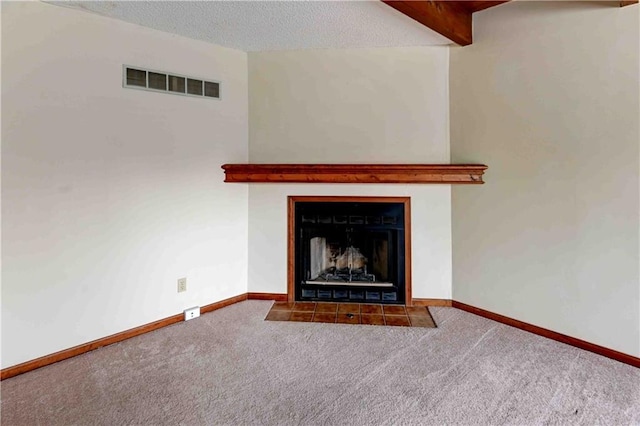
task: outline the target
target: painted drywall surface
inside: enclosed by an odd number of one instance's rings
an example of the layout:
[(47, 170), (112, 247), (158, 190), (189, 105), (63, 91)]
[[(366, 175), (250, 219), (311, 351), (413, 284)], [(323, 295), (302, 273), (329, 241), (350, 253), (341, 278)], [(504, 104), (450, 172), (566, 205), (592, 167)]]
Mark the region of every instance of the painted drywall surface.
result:
[(451, 239), (450, 224), (451, 218), (450, 185), (409, 185), (347, 184), (341, 185), (319, 184), (294, 184), (284, 185), (262, 184), (251, 184), (249, 191), (249, 271), (248, 276), (249, 292), (262, 292), (287, 293), (287, 196), (294, 195), (335, 196), (411, 196), (412, 256), (412, 290), (414, 298), (451, 298)]
[(455, 187), (452, 192), (453, 228), (453, 299), (636, 356), (640, 355), (639, 216), (639, 167), (638, 6), (619, 8), (581, 2), (571, 3), (514, 2), (474, 15), (476, 32), (473, 46), (451, 50), (451, 123), (452, 161), (488, 163), (487, 183), (481, 188)]
[(449, 162), (448, 115), (448, 47), (415, 47), (411, 48), (397, 48), (322, 50), (276, 52), (254, 52), (249, 54), (250, 116), (250, 162), (280, 163), (381, 163), (424, 162), (445, 163)]
[[(256, 163), (449, 163), (448, 108), (448, 47), (414, 48), (354, 49), (249, 53), (250, 160)], [(287, 195), (410, 196), (412, 205), (413, 296), (420, 298), (451, 298), (451, 248), (450, 185), (435, 185), (251, 184), (249, 191), (249, 291), (286, 293), (286, 245)]]
[[(246, 292), (247, 226), (247, 187), (224, 184), (221, 163), (247, 161), (248, 124), (246, 54), (77, 11), (35, 2), (2, 4), (2, 267), (2, 368), (182, 312), (186, 308), (210, 303)], [(222, 101), (209, 100), (122, 88), (122, 64), (136, 65), (222, 81)], [(178, 294), (176, 279), (187, 276), (187, 292)]]

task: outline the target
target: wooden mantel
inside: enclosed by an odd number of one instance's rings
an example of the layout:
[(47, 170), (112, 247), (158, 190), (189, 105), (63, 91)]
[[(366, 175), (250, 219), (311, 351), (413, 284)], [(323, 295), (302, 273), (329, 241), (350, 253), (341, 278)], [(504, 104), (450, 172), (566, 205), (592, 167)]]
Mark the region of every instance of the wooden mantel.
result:
[(482, 177), (488, 166), (473, 164), (395, 164), (226, 164), (221, 167), (225, 172), (225, 182), (278, 183), (390, 183), (413, 184), (484, 184)]

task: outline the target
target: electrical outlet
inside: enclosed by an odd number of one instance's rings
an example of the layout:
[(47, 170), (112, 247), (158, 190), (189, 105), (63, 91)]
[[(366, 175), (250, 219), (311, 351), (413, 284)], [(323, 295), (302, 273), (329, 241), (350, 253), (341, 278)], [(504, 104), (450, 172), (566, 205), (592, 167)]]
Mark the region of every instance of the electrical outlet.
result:
[(186, 277), (184, 278), (179, 278), (177, 282), (178, 284), (177, 289), (178, 287), (178, 292), (186, 292), (187, 290), (187, 281)]
[(196, 318), (200, 316), (200, 307), (197, 306), (195, 307), (184, 310), (184, 320), (187, 321)]

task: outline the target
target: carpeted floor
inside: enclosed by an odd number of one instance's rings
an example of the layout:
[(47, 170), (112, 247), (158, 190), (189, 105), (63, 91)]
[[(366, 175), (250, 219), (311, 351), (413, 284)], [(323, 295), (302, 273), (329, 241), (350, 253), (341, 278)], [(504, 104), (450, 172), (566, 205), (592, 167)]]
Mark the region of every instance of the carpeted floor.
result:
[(2, 425), (176, 425), (228, 424), (233, 425), (376, 425), (380, 424), (453, 425), (500, 424), (526, 425), (541, 424), (640, 424), (640, 370), (636, 368), (484, 319), (453, 308), (431, 308), (439, 328), (426, 328), (263, 321), (273, 302), (247, 301), (154, 332), (3, 381), (1, 385)]

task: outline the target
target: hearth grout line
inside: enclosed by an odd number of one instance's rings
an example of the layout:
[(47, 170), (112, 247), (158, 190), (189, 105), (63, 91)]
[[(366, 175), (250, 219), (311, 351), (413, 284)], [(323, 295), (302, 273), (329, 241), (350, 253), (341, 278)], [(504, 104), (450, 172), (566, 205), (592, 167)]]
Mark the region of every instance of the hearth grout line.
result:
[[(403, 305), (386, 305), (378, 303), (355, 303), (333, 302), (311, 302), (299, 301), (294, 303), (288, 302), (276, 302), (265, 318), (265, 320), (274, 321), (282, 321), (345, 324), (392, 326), (438, 328), (427, 307), (417, 307), (425, 309), (423, 314), (408, 309), (416, 309), (414, 307)], [(306, 319), (291, 319), (290, 315), (287, 319), (273, 318), (268, 318), (272, 312), (289, 312), (292, 316), (294, 313), (311, 315)], [(379, 312), (369, 313), (362, 313), (363, 306), (369, 306), (378, 307)], [(340, 312), (340, 306), (357, 305), (357, 309), (353, 309), (345, 312)], [(368, 317), (370, 322), (372, 317), (378, 317), (381, 323), (369, 322), (362, 322), (364, 317)], [(322, 305), (333, 305), (333, 309), (325, 311), (324, 309), (318, 310)], [(388, 312), (386, 311), (395, 307), (402, 307), (402, 312)], [(304, 305), (303, 310), (294, 310), (296, 304)], [(344, 316), (348, 317), (348, 321), (340, 320)], [(357, 322), (350, 321), (355, 317)], [(389, 323), (392, 319), (394, 323)], [(425, 322), (430, 323), (430, 325), (425, 324)]]

